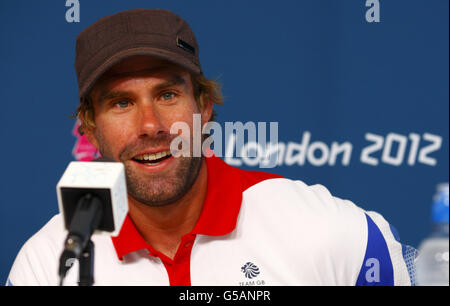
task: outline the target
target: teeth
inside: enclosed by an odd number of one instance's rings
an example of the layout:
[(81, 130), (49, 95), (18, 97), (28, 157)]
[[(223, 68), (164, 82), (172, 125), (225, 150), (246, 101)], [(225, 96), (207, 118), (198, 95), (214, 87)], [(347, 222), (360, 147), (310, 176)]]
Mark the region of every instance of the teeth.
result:
[(146, 154), (140, 155), (135, 157), (135, 159), (139, 160), (152, 161), (162, 158), (171, 154), (170, 151), (164, 151), (154, 154)]

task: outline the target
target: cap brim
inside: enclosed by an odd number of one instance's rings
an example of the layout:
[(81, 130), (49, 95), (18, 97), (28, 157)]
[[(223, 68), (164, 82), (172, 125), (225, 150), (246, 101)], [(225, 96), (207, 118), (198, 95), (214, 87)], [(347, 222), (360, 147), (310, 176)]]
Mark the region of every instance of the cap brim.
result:
[(134, 48), (121, 51), (115, 54), (109, 58), (105, 61), (88, 76), (82, 88), (80, 88), (79, 95), (80, 97), (84, 97), (92, 88), (96, 81), (106, 72), (116, 64), (125, 59), (136, 56), (149, 56), (159, 58), (173, 63), (182, 67), (191, 72), (195, 74), (202, 74), (201, 70), (198, 66), (194, 64), (184, 57), (177, 54), (169, 51), (156, 48), (144, 47), (140, 47), (138, 48)]

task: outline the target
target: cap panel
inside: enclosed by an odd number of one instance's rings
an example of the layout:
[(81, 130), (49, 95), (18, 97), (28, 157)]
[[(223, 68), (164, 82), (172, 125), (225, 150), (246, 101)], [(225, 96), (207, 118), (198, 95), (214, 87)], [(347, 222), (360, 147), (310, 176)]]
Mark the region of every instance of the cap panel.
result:
[(79, 84), (85, 85), (79, 89), (80, 97), (85, 96), (93, 86), (96, 81), (108, 70), (113, 66), (119, 62), (127, 58), (135, 56), (151, 56), (166, 60), (178, 65), (196, 74), (202, 73), (200, 67), (194, 65), (184, 57), (178, 55), (164, 50), (153, 48), (140, 47), (138, 48), (133, 48), (121, 51), (115, 54), (111, 57), (104, 61), (101, 66), (97, 67), (94, 71), (89, 74), (87, 78), (84, 82)]
[(82, 32), (77, 38), (75, 66), (77, 72), (80, 98), (86, 95), (96, 80), (113, 65), (128, 57), (140, 55), (153, 56), (167, 60), (197, 74), (201, 74), (201, 68), (198, 56), (198, 45), (194, 34), (186, 21), (172, 12), (164, 10), (157, 10), (137, 9), (122, 12), (114, 15), (102, 18)]

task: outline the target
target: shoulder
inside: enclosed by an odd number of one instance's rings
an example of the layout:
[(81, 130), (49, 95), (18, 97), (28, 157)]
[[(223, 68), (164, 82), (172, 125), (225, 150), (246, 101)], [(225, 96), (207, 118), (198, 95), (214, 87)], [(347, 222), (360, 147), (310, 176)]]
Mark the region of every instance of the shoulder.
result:
[(36, 252), (38, 249), (40, 254), (44, 253), (45, 254), (54, 253), (60, 250), (62, 244), (64, 240), (66, 232), (63, 222), (62, 215), (58, 214), (53, 217), (37, 232), (30, 238), (26, 242), (22, 247), (21, 252)]
[(63, 218), (61, 214), (58, 214), (53, 217), (37, 232), (25, 243), (23, 248), (29, 250), (43, 247), (50, 248), (51, 251), (55, 251), (60, 249), (60, 244), (63, 243), (65, 237), (67, 233), (64, 227), (64, 223)]
[[(51, 220), (29, 239), (24, 243), (15, 260), (8, 278), (8, 284), (13, 285), (45, 285), (56, 284), (57, 261), (61, 250), (64, 239), (64, 230), (62, 216), (56, 214)], [(50, 270), (55, 273), (49, 273)]]
[(367, 234), (367, 225), (365, 215), (365, 211), (350, 201), (333, 196), (327, 188), (321, 185), (314, 185), (310, 186), (301, 181), (278, 177), (274, 177), (260, 182), (251, 186), (244, 191), (242, 207), (243, 213), (248, 215), (249, 220), (256, 219), (271, 219), (277, 226), (280, 236), (287, 232), (290, 236), (295, 235), (312, 240), (319, 240), (330, 249), (335, 247), (339, 249), (345, 248), (351, 252), (362, 252), (358, 250), (364, 249), (364, 245)]
[(293, 180), (272, 174), (260, 172), (248, 172), (243, 176), (246, 186), (243, 195), (248, 203), (257, 203), (260, 209), (266, 206), (269, 209), (285, 210), (285, 213), (296, 213), (310, 217), (330, 219), (337, 221), (343, 218), (346, 219), (351, 218), (365, 221), (364, 210), (360, 208), (350, 201), (341, 199), (332, 195), (328, 189), (322, 185), (308, 185), (299, 180)]
[[(59, 284), (59, 278), (58, 274), (59, 262), (64, 246), (64, 242), (67, 236), (67, 231), (64, 226), (64, 221), (62, 215), (58, 214), (49, 221), (23, 245), (16, 258), (12, 267), (6, 284), (10, 286), (54, 286)], [(103, 254), (106, 252), (116, 254), (109, 235), (96, 234), (91, 237), (98, 252)], [(65, 280), (65, 284), (76, 284), (78, 278), (77, 267), (77, 262), (73, 262), (74, 266), (68, 273)]]
[[(291, 243), (296, 240), (300, 247), (298, 251), (305, 247), (316, 256), (334, 263), (335, 272), (346, 275), (348, 279), (343, 279), (338, 283), (345, 284), (374, 285), (410, 285), (410, 280), (407, 268), (402, 253), (402, 246), (393, 227), (379, 213), (366, 211), (350, 201), (333, 196), (327, 188), (321, 185), (314, 185), (310, 186), (301, 181), (288, 179), (274, 176), (266, 178), (250, 185), (243, 193), (242, 219), (244, 219), (247, 227), (262, 223), (271, 224), (271, 233), (277, 240), (284, 239), (279, 237), (289, 237), (284, 243)], [(346, 271), (337, 271), (345, 266)], [(377, 273), (373, 274), (375, 268), (379, 269)]]

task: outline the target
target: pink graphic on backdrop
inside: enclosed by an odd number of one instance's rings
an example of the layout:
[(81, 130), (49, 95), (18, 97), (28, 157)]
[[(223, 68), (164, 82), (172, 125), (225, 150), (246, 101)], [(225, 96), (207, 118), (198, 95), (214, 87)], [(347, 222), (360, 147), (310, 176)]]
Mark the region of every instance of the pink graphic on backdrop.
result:
[(80, 127), (81, 123), (78, 119), (73, 129), (72, 133), (77, 139), (77, 140), (72, 151), (73, 155), (77, 161), (91, 161), (100, 157), (101, 157), (100, 153), (95, 146), (90, 143), (85, 135), (80, 135), (78, 128)]

